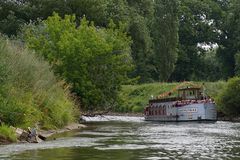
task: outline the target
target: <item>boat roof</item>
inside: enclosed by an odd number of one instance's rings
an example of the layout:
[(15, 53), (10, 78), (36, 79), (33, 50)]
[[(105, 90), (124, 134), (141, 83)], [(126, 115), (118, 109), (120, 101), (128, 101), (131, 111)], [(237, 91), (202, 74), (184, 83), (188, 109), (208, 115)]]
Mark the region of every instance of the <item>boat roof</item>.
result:
[(149, 100), (149, 103), (153, 103), (164, 102), (170, 102), (180, 100), (182, 99), (179, 97), (164, 97), (166, 98), (153, 99)]

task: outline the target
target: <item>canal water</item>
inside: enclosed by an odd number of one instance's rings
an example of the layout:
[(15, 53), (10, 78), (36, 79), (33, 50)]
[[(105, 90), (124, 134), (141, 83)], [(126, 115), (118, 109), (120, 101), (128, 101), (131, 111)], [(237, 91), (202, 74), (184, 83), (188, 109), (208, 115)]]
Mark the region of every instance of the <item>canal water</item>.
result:
[(0, 146), (0, 159), (13, 160), (18, 160), (22, 159), (27, 160), (107, 160), (149, 160), (172, 159), (214, 159), (240, 159), (240, 123), (223, 122), (219, 121), (215, 123), (189, 123), (185, 122), (181, 123), (160, 123), (146, 122), (140, 117), (125, 117), (108, 116), (104, 117), (86, 118), (89, 127), (81, 130), (67, 133), (55, 137), (54, 140), (50, 140), (39, 144), (15, 144)]

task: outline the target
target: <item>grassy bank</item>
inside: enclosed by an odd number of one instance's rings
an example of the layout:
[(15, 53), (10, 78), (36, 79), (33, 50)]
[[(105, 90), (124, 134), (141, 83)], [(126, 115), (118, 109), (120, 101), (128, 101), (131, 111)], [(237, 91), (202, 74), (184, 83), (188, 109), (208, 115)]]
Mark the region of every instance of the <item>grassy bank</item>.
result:
[[(49, 129), (50, 128), (60, 128), (69, 123), (74, 121), (76, 113), (77, 113), (73, 102), (70, 96), (67, 85), (63, 82), (59, 82), (54, 75), (48, 63), (25, 48), (15, 42), (10, 41), (0, 37), (0, 119), (5, 125), (24, 128), (29, 127), (33, 127), (36, 123), (43, 128)], [(0, 135), (5, 136), (9, 134), (4, 134), (4, 130), (0, 129)], [(5, 126), (1, 127), (7, 130)]]
[(3, 144), (12, 142), (16, 142), (17, 140), (17, 138), (13, 129), (6, 125), (2, 125), (1, 127), (0, 125), (0, 144)]
[[(147, 105), (148, 101), (152, 96), (155, 97), (161, 94), (162, 93), (169, 91), (180, 84), (181, 83), (148, 83), (150, 84), (132, 85), (127, 85), (123, 86), (120, 95), (120, 97), (122, 100), (119, 111), (124, 112), (143, 112), (143, 108)], [(204, 83), (205, 89), (205, 93), (215, 99), (217, 96), (220, 90), (225, 86), (226, 82), (222, 81), (217, 81), (219, 82), (206, 82)], [(194, 82), (194, 84), (202, 85), (202, 82)]]

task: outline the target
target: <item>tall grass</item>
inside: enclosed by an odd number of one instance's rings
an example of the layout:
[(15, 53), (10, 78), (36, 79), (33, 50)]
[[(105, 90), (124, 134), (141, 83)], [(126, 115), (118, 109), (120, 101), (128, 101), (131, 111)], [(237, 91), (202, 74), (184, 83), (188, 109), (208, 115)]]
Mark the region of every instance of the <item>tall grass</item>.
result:
[[(1, 125), (0, 128), (0, 139), (4, 140), (2, 141), (12, 142), (16, 142), (17, 140), (17, 138), (15, 134), (13, 129), (5, 125)], [(1, 140), (0, 142), (1, 144)]]
[(36, 56), (35, 54), (17, 44), (4, 39), (0, 37), (0, 119), (5, 123), (9, 125), (24, 127), (35, 125), (37, 123), (46, 128), (50, 128), (61, 127), (74, 120), (75, 113), (77, 113), (73, 103), (69, 95), (68, 86), (63, 82), (58, 82), (48, 63), (41, 58)]
[[(144, 107), (147, 105), (149, 99), (154, 98), (162, 93), (169, 91), (181, 83), (148, 83), (150, 84), (130, 85), (126, 85), (122, 86), (122, 89), (120, 93), (120, 98), (122, 101), (120, 105), (120, 107), (118, 111), (125, 112), (143, 112)], [(217, 81), (219, 82), (204, 82), (205, 90), (206, 94), (212, 97), (213, 98), (217, 98), (218, 94), (223, 88), (225, 86), (226, 82), (222, 81)], [(192, 82), (195, 84), (201, 85), (203, 82)], [(176, 96), (176, 92), (172, 94), (174, 95), (175, 94)]]
[(147, 105), (148, 101), (151, 97), (155, 97), (161, 94), (170, 90), (179, 84), (177, 83), (148, 83), (150, 84), (131, 85), (126, 85), (122, 86), (122, 89), (120, 93), (120, 98), (122, 101), (121, 105), (119, 110), (123, 112), (133, 111), (134, 112), (142, 112), (144, 107)]

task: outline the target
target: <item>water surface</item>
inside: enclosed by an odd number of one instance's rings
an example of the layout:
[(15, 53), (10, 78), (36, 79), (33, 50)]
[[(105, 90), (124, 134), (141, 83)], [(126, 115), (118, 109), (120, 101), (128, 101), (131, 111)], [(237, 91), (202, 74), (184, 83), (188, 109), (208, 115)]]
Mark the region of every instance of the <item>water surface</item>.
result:
[(240, 159), (240, 123), (222, 122), (221, 121), (214, 123), (185, 123), (160, 123), (146, 122), (140, 117), (124, 117), (109, 116), (105, 117), (87, 118), (89, 128), (68, 133), (61, 137), (62, 135), (56, 138), (56, 140), (52, 140), (38, 144), (15, 144), (4, 146), (0, 146), (0, 159), (10, 159), (15, 160), (24, 159), (28, 160), (32, 159), (40, 160), (44, 159), (55, 160), (79, 160), (77, 159), (86, 160), (112, 159), (119, 160), (136, 160), (140, 159), (147, 160), (172, 159)]

